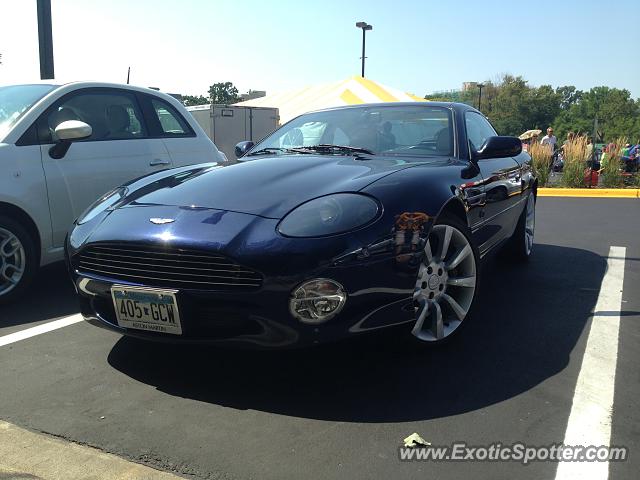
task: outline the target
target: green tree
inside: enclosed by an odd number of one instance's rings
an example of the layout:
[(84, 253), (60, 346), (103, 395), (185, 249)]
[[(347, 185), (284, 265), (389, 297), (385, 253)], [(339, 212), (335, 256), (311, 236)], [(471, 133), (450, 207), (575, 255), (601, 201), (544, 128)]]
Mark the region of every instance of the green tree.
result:
[[(487, 116), (489, 116), (493, 110), (496, 98), (498, 94), (499, 89), (499, 85), (498, 85), (491, 81), (488, 80), (482, 83), (484, 86), (482, 90), (481, 108), (480, 110)], [(475, 93), (477, 98), (479, 95), (479, 91)], [(477, 100), (475, 105), (477, 108)]]
[[(530, 87), (525, 79), (520, 76), (503, 75), (497, 83), (490, 81), (483, 82), (484, 86), (482, 90), (481, 111), (490, 119), (500, 134), (511, 135), (518, 135), (529, 129), (536, 128), (545, 128), (550, 124), (560, 111), (559, 105), (561, 96), (550, 86), (546, 85), (536, 88)], [(431, 100), (455, 101), (469, 104), (477, 108), (478, 104), (479, 88), (464, 91), (439, 93), (424, 97)]]
[[(631, 99), (630, 91), (606, 87), (595, 87), (587, 92), (577, 90), (575, 86), (562, 86), (555, 89), (548, 85), (533, 87), (521, 76), (503, 75), (497, 82), (486, 81), (482, 90), (482, 99), (481, 110), (492, 122), (497, 131), (503, 135), (518, 135), (527, 130), (536, 128), (544, 130), (549, 126), (553, 126), (559, 138), (564, 139), (570, 131), (583, 134), (592, 134), (594, 119), (598, 120), (601, 141), (613, 141), (619, 137), (626, 137), (633, 142), (640, 142), (640, 100)], [(477, 107), (478, 88), (465, 91), (438, 92), (424, 97), (429, 100), (460, 102)]]
[(201, 105), (210, 103), (210, 99), (202, 95), (193, 96), (191, 95), (184, 95), (183, 94), (182, 99), (184, 105), (187, 106)]
[(598, 118), (598, 130), (601, 135), (599, 141), (612, 141), (619, 137), (626, 137), (635, 142), (640, 136), (640, 101), (634, 101), (631, 97), (629, 91), (603, 86), (592, 88), (589, 92), (585, 92), (579, 100), (568, 108), (560, 113), (554, 122), (554, 126), (560, 138), (564, 138), (569, 131), (588, 134), (592, 134), (595, 118)]
[(573, 86), (564, 86), (556, 88), (556, 92), (560, 97), (560, 110), (567, 110), (574, 104), (579, 102), (583, 95), (582, 91), (578, 90)]
[(232, 82), (223, 82), (219, 83), (216, 83), (211, 86), (208, 91), (211, 103), (216, 104), (232, 104), (238, 102), (240, 99), (238, 95), (238, 91)]
[(523, 130), (532, 129), (537, 129), (546, 130), (547, 127), (550, 126), (561, 111), (562, 95), (556, 91), (549, 85), (544, 85), (530, 90), (529, 101), (530, 116), (528, 120), (529, 126)]
[(520, 76), (516, 77), (509, 75), (504, 75), (499, 85), (497, 85), (495, 98), (491, 102), (487, 104), (487, 108), (484, 112), (489, 118), (500, 135), (518, 135), (530, 128), (532, 115), (531, 100), (531, 90), (526, 81)]
[(431, 101), (450, 102), (454, 102), (465, 103), (472, 106), (477, 107), (477, 92), (475, 96), (472, 90), (463, 91), (453, 90), (452, 91), (436, 92), (430, 95), (426, 95), (424, 98)]

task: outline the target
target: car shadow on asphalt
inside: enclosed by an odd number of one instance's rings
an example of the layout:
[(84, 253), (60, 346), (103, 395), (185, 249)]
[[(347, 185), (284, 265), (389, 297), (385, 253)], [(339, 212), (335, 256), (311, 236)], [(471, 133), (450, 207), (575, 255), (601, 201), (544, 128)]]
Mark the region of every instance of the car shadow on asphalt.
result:
[(64, 261), (43, 267), (38, 273), (33, 283), (23, 296), (8, 305), (0, 306), (0, 328), (21, 325), (25, 325), (75, 314), (79, 311), (79, 304)]
[(238, 409), (251, 409), (298, 417), (349, 422), (389, 422), (412, 421), (449, 416), (479, 409), (516, 396), (563, 370), (593, 310), (606, 267), (606, 259), (585, 250), (548, 245), (536, 245), (535, 254), (527, 265), (513, 265), (499, 259), (490, 259), (483, 270), (482, 286), (474, 314), (464, 331), (450, 342), (436, 349), (417, 351), (406, 348), (397, 335), (388, 333), (311, 349), (274, 352), (223, 350), (214, 348), (150, 343), (123, 337), (114, 346), (108, 358), (109, 363), (119, 371), (169, 394)]

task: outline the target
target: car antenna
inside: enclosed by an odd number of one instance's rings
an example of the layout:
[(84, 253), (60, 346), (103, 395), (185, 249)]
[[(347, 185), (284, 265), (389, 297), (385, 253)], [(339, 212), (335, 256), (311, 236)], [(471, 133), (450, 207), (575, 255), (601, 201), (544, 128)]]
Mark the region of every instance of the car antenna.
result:
[(127, 75), (127, 79), (126, 84), (127, 84), (131, 83), (129, 82), (130, 78), (130, 67), (129, 65)]

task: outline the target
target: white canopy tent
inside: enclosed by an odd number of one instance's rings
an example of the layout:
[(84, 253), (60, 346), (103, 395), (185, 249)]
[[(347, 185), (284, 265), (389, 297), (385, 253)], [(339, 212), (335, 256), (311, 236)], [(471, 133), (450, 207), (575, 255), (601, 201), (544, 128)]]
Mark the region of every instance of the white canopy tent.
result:
[(367, 103), (427, 101), (418, 96), (398, 90), (358, 76), (354, 76), (338, 82), (309, 86), (299, 89), (277, 93), (235, 104), (239, 106), (266, 107), (274, 107), (279, 109), (280, 123), (282, 124), (301, 114), (315, 110), (345, 105), (349, 105)]

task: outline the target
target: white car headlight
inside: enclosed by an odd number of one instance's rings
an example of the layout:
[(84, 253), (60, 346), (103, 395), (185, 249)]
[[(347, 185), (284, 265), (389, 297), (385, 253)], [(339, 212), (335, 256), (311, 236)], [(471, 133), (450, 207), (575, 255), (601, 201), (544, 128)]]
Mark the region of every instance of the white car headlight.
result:
[(352, 193), (338, 193), (314, 199), (302, 204), (286, 215), (277, 227), (279, 232), (283, 235), (291, 237), (319, 237), (347, 232), (362, 227), (371, 222), (377, 217), (381, 209), (376, 201), (367, 195)]

